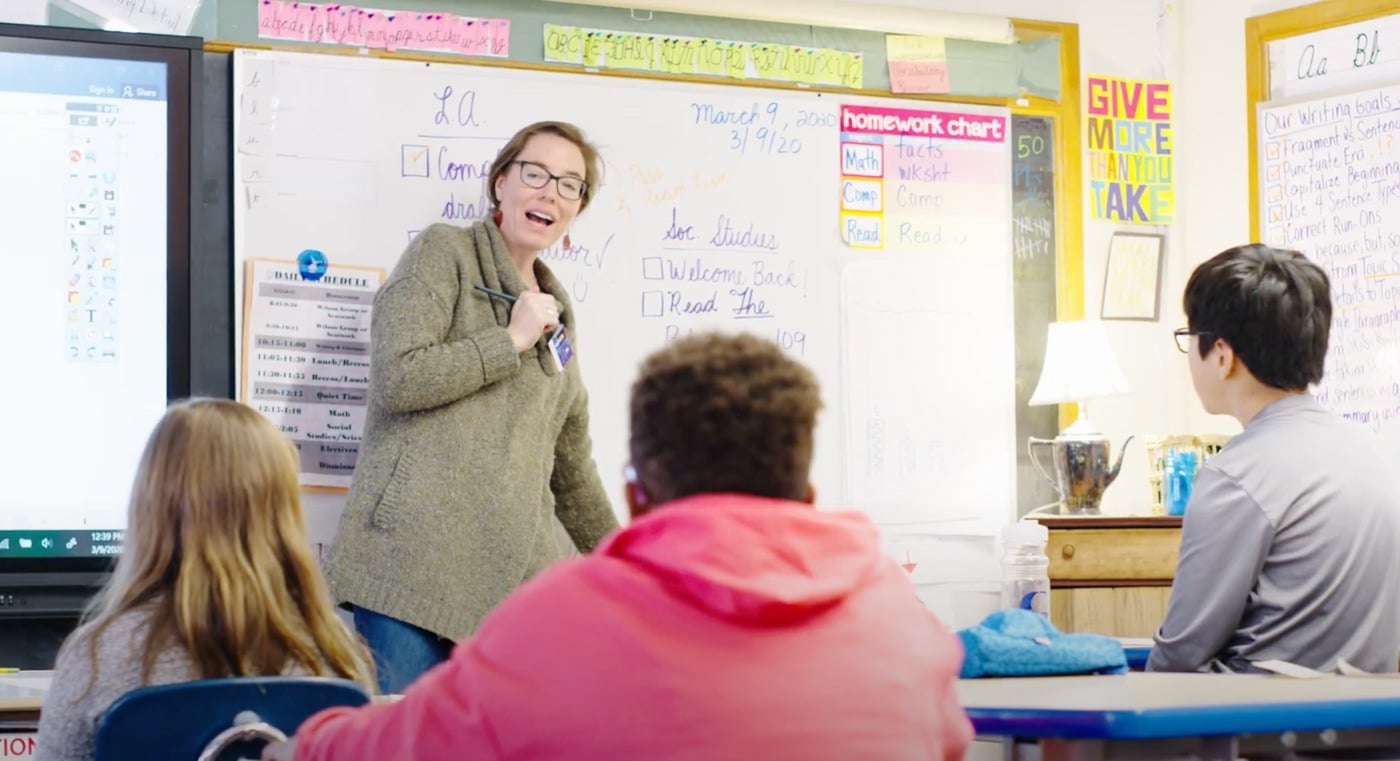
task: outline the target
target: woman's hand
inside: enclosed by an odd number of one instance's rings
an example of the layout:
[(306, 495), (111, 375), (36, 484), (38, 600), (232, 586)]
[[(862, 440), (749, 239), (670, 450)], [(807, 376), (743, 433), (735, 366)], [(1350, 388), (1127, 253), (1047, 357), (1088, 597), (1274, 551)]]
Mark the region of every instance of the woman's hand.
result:
[(520, 296), (512, 307), (510, 321), (507, 328), (517, 352), (522, 352), (538, 341), (541, 336), (554, 330), (559, 321), (559, 306), (553, 297), (546, 293), (527, 291)]
[(261, 756), (261, 761), (293, 761), (295, 752), (296, 741), (293, 739), (285, 742), (274, 742), (270, 743), (264, 747)]

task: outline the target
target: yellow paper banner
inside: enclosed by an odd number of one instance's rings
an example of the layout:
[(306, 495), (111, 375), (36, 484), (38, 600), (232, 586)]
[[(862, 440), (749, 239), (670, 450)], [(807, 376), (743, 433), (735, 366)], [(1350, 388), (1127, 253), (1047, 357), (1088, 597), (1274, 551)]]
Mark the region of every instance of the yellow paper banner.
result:
[(665, 75), (725, 77), (737, 79), (757, 79), (859, 89), (863, 86), (863, 59), (861, 54), (837, 50), (752, 42), (622, 32), (546, 24), (543, 31), (544, 61), (595, 68), (609, 68), (648, 71)]

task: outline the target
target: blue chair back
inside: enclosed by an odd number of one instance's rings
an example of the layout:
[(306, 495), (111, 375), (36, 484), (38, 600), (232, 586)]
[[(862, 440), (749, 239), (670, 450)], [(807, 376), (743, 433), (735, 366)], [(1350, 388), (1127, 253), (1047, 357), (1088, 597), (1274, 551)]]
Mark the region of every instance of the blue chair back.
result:
[(350, 680), (316, 677), (280, 676), (220, 678), (138, 688), (117, 699), (98, 720), (95, 739), (95, 761), (148, 761), (155, 758), (177, 761), (258, 758), (264, 743), (294, 734), (302, 722), (317, 712), (330, 707), (364, 705), (370, 698), (363, 688)]

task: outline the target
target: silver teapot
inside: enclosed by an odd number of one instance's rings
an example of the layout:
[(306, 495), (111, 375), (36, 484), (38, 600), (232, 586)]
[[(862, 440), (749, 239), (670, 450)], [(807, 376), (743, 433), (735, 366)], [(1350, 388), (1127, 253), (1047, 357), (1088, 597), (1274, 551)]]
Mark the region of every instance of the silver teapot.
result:
[[(1059, 509), (1060, 514), (1083, 515), (1097, 515), (1103, 493), (1119, 474), (1126, 447), (1133, 437), (1129, 436), (1120, 450), (1117, 460), (1110, 465), (1110, 442), (1098, 432), (1078, 434), (1063, 432), (1054, 439), (1029, 437), (1027, 449), (1030, 460), (1041, 476), (1055, 488), (1060, 498)], [(1054, 478), (1049, 474), (1037, 456), (1037, 447), (1051, 449)]]

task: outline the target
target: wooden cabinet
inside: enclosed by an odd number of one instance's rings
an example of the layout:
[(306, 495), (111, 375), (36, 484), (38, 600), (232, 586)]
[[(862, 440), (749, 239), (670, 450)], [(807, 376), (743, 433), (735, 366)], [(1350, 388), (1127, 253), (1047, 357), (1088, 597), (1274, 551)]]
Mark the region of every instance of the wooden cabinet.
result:
[(1150, 637), (1163, 619), (1176, 564), (1181, 532), (1180, 517), (1048, 517), (1039, 519), (1050, 530), (1047, 551), (1051, 584), (1051, 622), (1064, 632), (1090, 632), (1121, 637)]

